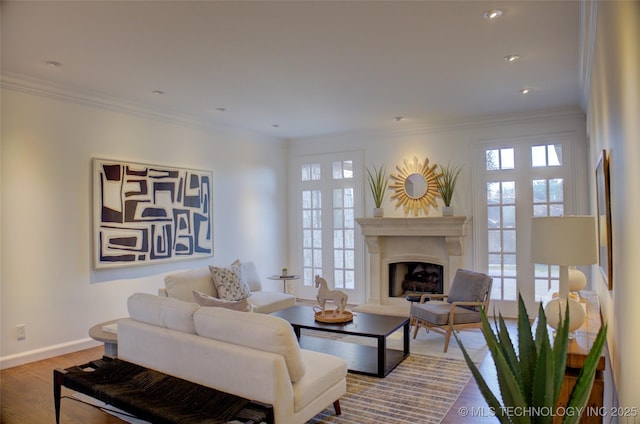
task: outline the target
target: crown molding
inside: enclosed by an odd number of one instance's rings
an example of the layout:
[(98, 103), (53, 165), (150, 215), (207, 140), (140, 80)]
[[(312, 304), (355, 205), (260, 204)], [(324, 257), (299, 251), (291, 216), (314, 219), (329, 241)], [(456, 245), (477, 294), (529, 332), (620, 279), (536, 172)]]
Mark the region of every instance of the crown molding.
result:
[(1, 88), (61, 101), (99, 108), (105, 110), (133, 115), (194, 128), (200, 128), (211, 127), (211, 124), (173, 111), (167, 111), (152, 109), (143, 105), (125, 101), (99, 93), (73, 89), (56, 85), (50, 82), (11, 73), (4, 72), (0, 80)]

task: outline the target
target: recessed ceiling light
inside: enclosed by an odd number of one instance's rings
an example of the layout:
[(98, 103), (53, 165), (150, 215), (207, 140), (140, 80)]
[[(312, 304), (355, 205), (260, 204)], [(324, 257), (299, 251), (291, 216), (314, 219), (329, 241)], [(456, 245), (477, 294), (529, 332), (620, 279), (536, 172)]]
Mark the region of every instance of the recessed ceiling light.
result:
[(508, 55), (504, 57), (504, 60), (509, 63), (517, 61), (520, 57), (519, 55)]
[(272, 127), (274, 128), (278, 128), (281, 126), (278, 124), (272, 124)]
[(503, 11), (502, 10), (494, 9), (492, 10), (488, 10), (484, 12), (483, 17), (490, 20), (500, 17), (503, 15)]
[(216, 108), (216, 111), (223, 112), (227, 111), (225, 110), (227, 109), (223, 107), (220, 107)]
[(531, 90), (530, 88), (524, 88), (520, 90), (520, 93), (524, 95), (528, 94), (532, 91)]
[(397, 116), (393, 118), (395, 119), (394, 120), (397, 122), (403, 121), (406, 118), (402, 116)]
[(164, 91), (159, 90), (155, 90), (151, 92), (153, 93), (152, 94), (159, 96), (164, 94)]
[(60, 62), (54, 61), (47, 61), (46, 64), (48, 67), (53, 68), (60, 68), (62, 64)]

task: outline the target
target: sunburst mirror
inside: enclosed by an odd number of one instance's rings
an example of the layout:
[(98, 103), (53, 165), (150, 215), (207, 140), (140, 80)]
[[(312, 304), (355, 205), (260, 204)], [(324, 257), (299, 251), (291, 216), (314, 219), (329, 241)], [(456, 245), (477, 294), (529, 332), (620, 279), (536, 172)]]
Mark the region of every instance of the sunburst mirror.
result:
[(436, 198), (440, 197), (436, 182), (437, 176), (436, 172), (437, 164), (429, 165), (428, 157), (422, 164), (415, 156), (412, 162), (403, 161), (403, 166), (396, 166), (398, 173), (389, 175), (393, 182), (388, 187), (396, 192), (390, 197), (397, 200), (396, 208), (402, 207), (406, 216), (412, 214), (417, 217), (421, 211), (428, 216), (430, 206), (437, 206)]

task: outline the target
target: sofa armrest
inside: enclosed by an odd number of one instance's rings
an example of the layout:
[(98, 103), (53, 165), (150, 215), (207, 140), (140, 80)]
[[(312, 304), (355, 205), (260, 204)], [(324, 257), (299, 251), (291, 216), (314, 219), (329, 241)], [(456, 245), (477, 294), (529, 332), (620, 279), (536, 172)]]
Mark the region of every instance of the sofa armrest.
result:
[(159, 288), (158, 291), (158, 296), (163, 297), (168, 297), (168, 293), (166, 289), (167, 288)]

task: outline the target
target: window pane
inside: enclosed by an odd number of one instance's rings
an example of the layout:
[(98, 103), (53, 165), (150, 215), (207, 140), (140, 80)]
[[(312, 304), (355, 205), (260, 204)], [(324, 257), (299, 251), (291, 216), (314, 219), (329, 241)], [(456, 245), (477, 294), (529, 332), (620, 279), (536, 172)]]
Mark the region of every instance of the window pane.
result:
[(342, 162), (333, 162), (332, 165), (332, 173), (333, 179), (342, 179), (343, 175), (342, 168)]
[(533, 199), (534, 203), (538, 203), (547, 202), (547, 180), (533, 180)]
[(303, 230), (303, 246), (304, 248), (308, 248), (312, 247), (312, 231), (310, 230)]
[(491, 229), (495, 229), (500, 227), (501, 225), (500, 207), (498, 206), (490, 206), (487, 208), (488, 222), (488, 228)]
[(503, 251), (508, 252), (515, 252), (516, 250), (516, 231), (514, 230), (504, 230), (503, 233)]
[(551, 202), (563, 202), (563, 193), (564, 195), (563, 188), (563, 178), (557, 178), (555, 179), (549, 179), (549, 196)]
[(313, 247), (316, 248), (321, 248), (322, 246), (322, 231), (320, 230), (313, 230)]
[(317, 249), (313, 251), (313, 266), (316, 268), (322, 268), (322, 254), (321, 250)]
[(320, 228), (322, 227), (321, 220), (321, 211), (319, 210), (315, 209), (313, 210), (312, 211), (312, 227), (315, 228)]
[(550, 207), (549, 215), (552, 216), (560, 216), (564, 215), (564, 206), (561, 204), (551, 204)]
[(303, 209), (307, 209), (311, 208), (311, 192), (309, 191), (303, 191), (302, 194), (302, 207)]
[(321, 168), (320, 164), (316, 163), (315, 164), (311, 164), (311, 180), (317, 181), (321, 179)]
[(498, 170), (499, 168), (499, 151), (497, 150), (487, 150), (486, 153), (486, 169), (489, 170)]
[(488, 182), (487, 185), (487, 203), (490, 204), (499, 204), (500, 202), (500, 183), (498, 182)]
[(502, 182), (502, 202), (505, 203), (515, 203), (515, 182), (512, 181)]
[(337, 268), (344, 268), (344, 265), (343, 250), (335, 250), (334, 253), (334, 267)]
[(534, 216), (547, 216), (548, 214), (548, 205), (544, 204), (540, 205), (534, 205), (534, 209), (533, 207), (534, 212)]
[(303, 210), (302, 213), (302, 227), (305, 228), (310, 228), (311, 226), (311, 211), (309, 210)]
[(546, 150), (546, 146), (532, 146), (531, 150), (532, 158), (532, 167), (544, 167), (547, 165)]
[(514, 154), (514, 149), (512, 148), (508, 148), (506, 149), (502, 149), (500, 150), (501, 164), (501, 169), (514, 169), (515, 167)]
[(548, 166), (560, 166), (563, 164), (562, 157), (562, 145), (558, 144), (553, 145), (546, 146), (548, 147)]
[(343, 210), (341, 209), (334, 209), (333, 212), (333, 227), (334, 229), (343, 228)]
[(311, 178), (311, 173), (310, 164), (304, 164), (302, 165), (301, 166), (301, 181), (309, 181)]
[(345, 243), (345, 247), (349, 249), (354, 249), (355, 247), (355, 232), (352, 228), (351, 230), (346, 230), (344, 231)]
[(343, 206), (343, 194), (342, 189), (334, 189), (333, 192), (333, 207), (336, 208), (342, 208)]
[(504, 281), (503, 294), (503, 299), (506, 300), (516, 300), (517, 296), (517, 286), (516, 279), (512, 278), (506, 278), (502, 281)]
[(516, 210), (515, 206), (503, 206), (502, 208), (503, 212), (502, 217), (502, 228), (516, 228)]
[(353, 178), (353, 161), (351, 160), (345, 160), (347, 161), (343, 161), (343, 176), (346, 180), (347, 179)]
[(501, 240), (501, 232), (498, 230), (491, 230), (489, 231), (488, 232), (488, 251), (491, 252), (500, 252), (502, 247)]
[(334, 240), (333, 245), (334, 249), (339, 249), (344, 247), (344, 244), (343, 231), (339, 230), (335, 230), (337, 231), (334, 231)]

